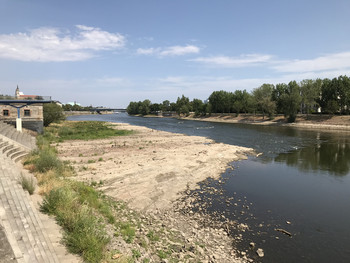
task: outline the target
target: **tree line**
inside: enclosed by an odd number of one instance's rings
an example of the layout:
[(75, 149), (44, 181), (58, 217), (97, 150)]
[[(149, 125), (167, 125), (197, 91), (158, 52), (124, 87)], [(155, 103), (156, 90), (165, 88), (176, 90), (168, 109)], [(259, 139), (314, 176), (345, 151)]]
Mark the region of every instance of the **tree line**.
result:
[(186, 115), (193, 111), (198, 116), (213, 113), (236, 113), (237, 115), (241, 113), (259, 113), (267, 116), (271, 118), (276, 114), (283, 114), (290, 122), (294, 121), (298, 113), (307, 114), (315, 113), (338, 114), (350, 114), (350, 78), (346, 76), (341, 76), (331, 79), (306, 79), (299, 82), (291, 81), (287, 84), (285, 83), (275, 84), (264, 84), (250, 92), (243, 90), (238, 90), (231, 92), (222, 90), (213, 92), (206, 101), (195, 99), (191, 101), (183, 95), (177, 98), (177, 101), (172, 103), (166, 100), (161, 103), (153, 103), (147, 99), (143, 101), (135, 102), (130, 102), (127, 108), (128, 114), (135, 115), (139, 114), (145, 115), (161, 111), (171, 111)]

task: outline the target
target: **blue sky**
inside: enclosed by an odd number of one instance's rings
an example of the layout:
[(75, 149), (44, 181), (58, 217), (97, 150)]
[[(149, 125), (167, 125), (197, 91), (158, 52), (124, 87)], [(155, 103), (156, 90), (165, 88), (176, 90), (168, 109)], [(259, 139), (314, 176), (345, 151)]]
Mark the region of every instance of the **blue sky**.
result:
[(159, 103), (166, 99), (174, 101), (183, 94), (191, 99), (196, 98), (204, 100), (215, 90), (233, 91), (237, 89), (250, 91), (266, 83), (274, 84), (296, 80), (336, 77), (340, 75), (350, 75), (350, 0), (236, 0), (137, 0), (103, 0), (99, 1), (85, 0), (30, 0), (0, 0), (0, 93), (13, 95), (17, 84), (25, 94), (46, 95), (65, 103), (75, 100), (83, 105), (126, 107), (129, 102), (147, 99)]

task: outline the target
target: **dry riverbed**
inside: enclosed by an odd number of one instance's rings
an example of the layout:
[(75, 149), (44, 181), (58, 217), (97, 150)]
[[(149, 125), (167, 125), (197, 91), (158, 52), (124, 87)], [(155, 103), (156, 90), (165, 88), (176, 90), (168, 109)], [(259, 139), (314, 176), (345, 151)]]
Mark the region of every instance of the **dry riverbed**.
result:
[[(183, 201), (185, 195), (197, 187), (197, 183), (209, 177), (216, 178), (229, 167), (229, 163), (233, 161), (246, 158), (246, 154), (253, 153), (253, 149), (217, 143), (207, 138), (195, 136), (188, 136), (166, 132), (153, 130), (143, 127), (133, 126), (126, 124), (118, 124), (115, 128), (135, 131), (132, 135), (100, 140), (82, 141), (69, 141), (57, 144), (57, 148), (61, 159), (68, 160), (78, 173), (75, 179), (99, 185), (101, 190), (111, 197), (124, 201), (133, 209), (140, 212), (146, 223), (154, 226), (159, 224), (159, 228), (165, 227), (171, 232), (178, 232), (186, 244), (178, 253), (185, 252), (178, 257), (189, 257), (190, 253), (198, 255), (201, 262), (241, 262), (252, 261), (245, 257), (237, 259), (237, 254), (246, 255), (235, 250), (234, 246), (235, 238), (226, 231), (227, 227), (221, 224), (213, 225), (210, 217), (196, 215), (188, 211), (187, 203)], [(115, 244), (121, 252), (128, 249), (127, 244), (122, 244), (118, 240)]]

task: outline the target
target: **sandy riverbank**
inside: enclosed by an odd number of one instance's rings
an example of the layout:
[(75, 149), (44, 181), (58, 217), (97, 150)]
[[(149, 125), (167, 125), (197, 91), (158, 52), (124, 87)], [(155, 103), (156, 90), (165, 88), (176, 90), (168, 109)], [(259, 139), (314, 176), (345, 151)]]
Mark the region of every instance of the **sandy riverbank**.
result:
[(179, 192), (196, 187), (196, 183), (210, 177), (217, 178), (228, 166), (230, 162), (246, 158), (246, 153), (252, 152), (252, 149), (218, 143), (204, 137), (188, 136), (166, 132), (125, 124), (119, 124), (116, 128), (136, 131), (133, 135), (101, 140), (85, 141), (71, 141), (60, 143), (57, 148), (62, 159), (70, 161), (76, 169), (78, 180), (87, 181), (103, 182), (102, 190), (109, 195), (125, 201), (134, 209), (148, 211), (157, 209), (167, 209), (173, 201), (179, 197)]
[(199, 117), (194, 118), (191, 114), (189, 117), (185, 117), (182, 119), (213, 122), (228, 123), (242, 123), (256, 125), (286, 126), (305, 129), (325, 130), (344, 131), (350, 131), (350, 116), (318, 115), (298, 115), (294, 123), (287, 123), (284, 116), (275, 116), (274, 119), (270, 120), (265, 116), (249, 114), (240, 114), (239, 116), (235, 116), (235, 114), (212, 114), (211, 116)]
[[(237, 251), (235, 243), (240, 241), (242, 235), (231, 235), (229, 228), (235, 226), (239, 229), (243, 225), (233, 220), (217, 221), (205, 214), (196, 214), (192, 212), (191, 197), (188, 190), (196, 188), (198, 183), (209, 177), (218, 178), (222, 172), (229, 167), (229, 163), (233, 161), (246, 158), (248, 153), (253, 153), (252, 149), (218, 143), (203, 137), (189, 136), (154, 130), (148, 128), (119, 123), (116, 128), (136, 131), (133, 135), (100, 140), (84, 141), (69, 141), (60, 143), (57, 147), (61, 159), (70, 161), (77, 172), (76, 180), (91, 182), (104, 182), (100, 188), (108, 195), (127, 202), (130, 207), (141, 212), (143, 219), (150, 221), (142, 227), (147, 229), (147, 225), (161, 229), (166, 226), (172, 234), (177, 232), (184, 245), (179, 252), (179, 258), (196, 258), (202, 262), (211, 262), (233, 263), (253, 262), (246, 255), (247, 251)], [(113, 242), (113, 249), (117, 249), (127, 255), (130, 251), (130, 246), (124, 242)], [(189, 259), (180, 262), (196, 262)], [(150, 231), (140, 229), (146, 233)]]

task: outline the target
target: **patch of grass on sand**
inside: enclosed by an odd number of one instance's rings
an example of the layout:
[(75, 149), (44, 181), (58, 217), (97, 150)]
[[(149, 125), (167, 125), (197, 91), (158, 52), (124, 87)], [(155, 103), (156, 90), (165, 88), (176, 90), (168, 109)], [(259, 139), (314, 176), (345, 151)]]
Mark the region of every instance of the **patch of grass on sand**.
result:
[(91, 121), (81, 121), (77, 122), (65, 122), (59, 127), (55, 127), (55, 133), (57, 134), (61, 141), (68, 140), (85, 140), (102, 139), (117, 136), (123, 136), (128, 135), (132, 133), (132, 131), (124, 130), (120, 130), (113, 128), (114, 126), (106, 124), (105, 122)]

